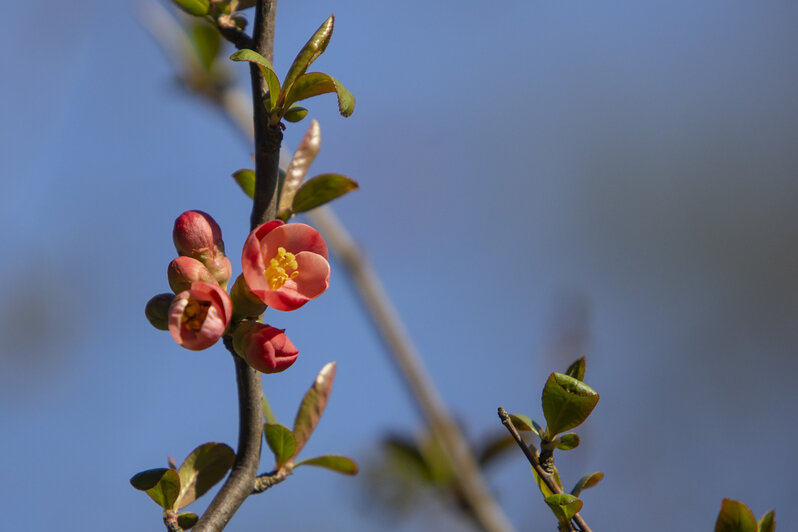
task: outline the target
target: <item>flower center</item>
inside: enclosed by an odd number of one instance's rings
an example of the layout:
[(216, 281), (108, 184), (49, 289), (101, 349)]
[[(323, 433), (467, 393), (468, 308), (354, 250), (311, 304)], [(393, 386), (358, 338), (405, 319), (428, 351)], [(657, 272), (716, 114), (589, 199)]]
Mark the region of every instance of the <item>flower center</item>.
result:
[(187, 329), (193, 331), (198, 331), (201, 329), (212, 303), (205, 301), (199, 301), (192, 299), (187, 304), (183, 312), (181, 320), (183, 326)]
[[(298, 276), (299, 272), (297, 271), (298, 265), (294, 254), (286, 251), (284, 247), (279, 247), (277, 255), (270, 259), (269, 265), (264, 272), (270, 289), (273, 290), (279, 290), (289, 279), (293, 279)], [(293, 270), (290, 274), (288, 270)]]

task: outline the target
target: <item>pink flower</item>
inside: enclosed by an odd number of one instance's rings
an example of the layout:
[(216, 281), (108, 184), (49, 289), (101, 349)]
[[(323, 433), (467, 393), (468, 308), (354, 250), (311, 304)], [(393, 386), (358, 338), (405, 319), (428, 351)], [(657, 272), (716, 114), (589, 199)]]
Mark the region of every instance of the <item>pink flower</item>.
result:
[(224, 246), (220, 227), (211, 216), (201, 211), (186, 211), (176, 219), (173, 231), (173, 240), (179, 255), (191, 257), (201, 262), (221, 285), (226, 285), (232, 274), (231, 262), (224, 254)]
[(242, 255), (242, 268), (245, 281), (253, 295), (272, 308), (284, 311), (295, 310), (325, 291), (329, 284), (330, 269), (327, 260), (328, 254), (326, 245), (320, 234), (310, 226), (299, 223), (284, 224), (281, 220), (274, 220), (261, 225), (254, 229), (245, 242)]
[(176, 342), (187, 349), (196, 350), (206, 349), (218, 341), (224, 333), (230, 321), (232, 313), (232, 304), (227, 293), (214, 283), (204, 282), (193, 282), (189, 289), (177, 294), (169, 307), (168, 322), (169, 331)]
[(216, 283), (216, 279), (201, 262), (193, 258), (186, 256), (179, 256), (170, 263), (167, 270), (168, 281), (171, 289), (176, 293), (189, 289), (191, 284), (198, 281)]
[(236, 330), (233, 336), (233, 342), (236, 352), (245, 359), (251, 367), (263, 373), (275, 373), (283, 371), (293, 364), (298, 356), (298, 351), (288, 337), (284, 334), (284, 330), (253, 321), (244, 321)]

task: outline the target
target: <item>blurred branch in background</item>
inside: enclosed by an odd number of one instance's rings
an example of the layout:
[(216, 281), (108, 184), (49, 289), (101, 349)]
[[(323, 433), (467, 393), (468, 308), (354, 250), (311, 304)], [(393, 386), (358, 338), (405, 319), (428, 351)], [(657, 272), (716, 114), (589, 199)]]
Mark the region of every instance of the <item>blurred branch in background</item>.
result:
[[(452, 417), (426, 370), (419, 353), (373, 268), (336, 215), (328, 207), (322, 207), (306, 214), (310, 220), (324, 235), (332, 251), (340, 260), (353, 280), (362, 301), (401, 374), (438, 445), (440, 459), (448, 462), (454, 485), (453, 490), (461, 504), (466, 506), (480, 528), (492, 532), (508, 532), (513, 528), (490, 493), (464, 436)], [(218, 33), (212, 26), (193, 21), (184, 26), (160, 5), (152, 3), (141, 17), (168, 57), (178, 75), (179, 82), (187, 91), (212, 103), (252, 142), (254, 136), (249, 98), (236, 88), (223, 60), (219, 61), (222, 41)]]

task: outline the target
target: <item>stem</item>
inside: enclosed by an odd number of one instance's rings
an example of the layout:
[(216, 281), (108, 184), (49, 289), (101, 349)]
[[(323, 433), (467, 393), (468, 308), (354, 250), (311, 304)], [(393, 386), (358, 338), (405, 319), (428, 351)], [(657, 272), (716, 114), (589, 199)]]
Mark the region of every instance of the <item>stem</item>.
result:
[[(217, 532), (223, 530), (242, 503), (252, 493), (260, 460), (262, 433), (262, 383), (260, 375), (234, 352), (231, 335), (224, 336), (224, 343), (234, 359), (238, 392), (239, 412), (239, 438), (236, 458), (230, 475), (193, 529), (196, 532)], [(276, 213), (276, 194), (280, 144), (283, 136), (278, 123), (270, 127), (263, 101), (265, 94), (265, 82), (258, 68), (253, 66), (250, 71), (252, 79), (256, 160), (256, 189), (251, 218), (251, 228), (274, 218)], [(271, 61), (273, 54), (274, 24), (276, 12), (276, 0), (257, 0), (253, 41), (256, 51)]]
[[(537, 458), (537, 450), (533, 444), (528, 445), (524, 442), (506, 410), (502, 407), (499, 407), (498, 414), (503, 424), (510, 433), (524, 453), (532, 467), (550, 491), (556, 494), (563, 494), (561, 487), (556, 482), (551, 474), (544, 470)], [(582, 532), (592, 532), (590, 528), (580, 515), (577, 513), (573, 516), (573, 520)]]

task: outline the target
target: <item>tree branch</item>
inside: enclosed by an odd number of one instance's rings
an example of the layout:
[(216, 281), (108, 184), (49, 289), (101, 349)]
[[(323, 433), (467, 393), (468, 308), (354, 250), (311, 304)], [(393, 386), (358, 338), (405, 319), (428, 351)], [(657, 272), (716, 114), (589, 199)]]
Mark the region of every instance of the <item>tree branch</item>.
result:
[[(510, 433), (524, 453), (532, 467), (550, 491), (556, 494), (563, 494), (561, 487), (556, 482), (551, 474), (544, 470), (537, 458), (537, 450), (534, 445), (525, 443), (512, 421), (509, 415), (503, 407), (499, 407), (498, 414), (503, 424)], [(573, 519), (582, 532), (592, 532), (590, 528), (580, 515), (576, 512)]]

